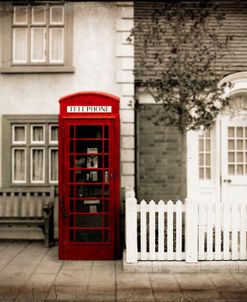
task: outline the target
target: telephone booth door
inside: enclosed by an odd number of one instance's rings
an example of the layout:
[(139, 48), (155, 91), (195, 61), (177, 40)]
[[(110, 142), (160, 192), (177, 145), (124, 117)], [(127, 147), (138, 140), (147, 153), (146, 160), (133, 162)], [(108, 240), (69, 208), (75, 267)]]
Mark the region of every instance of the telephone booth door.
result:
[[(60, 205), (59, 226), (60, 230), (59, 235), (59, 257), (62, 259), (80, 260), (95, 259), (117, 259), (119, 252), (119, 116), (112, 111), (113, 105), (111, 102), (117, 103), (115, 99), (97, 94), (80, 94), (73, 98), (72, 105), (67, 105), (67, 111), (68, 115), (60, 116), (60, 129), (61, 133), (60, 138), (61, 147), (60, 154), (60, 182), (59, 187)], [(103, 111), (107, 108), (111, 108), (107, 114)]]

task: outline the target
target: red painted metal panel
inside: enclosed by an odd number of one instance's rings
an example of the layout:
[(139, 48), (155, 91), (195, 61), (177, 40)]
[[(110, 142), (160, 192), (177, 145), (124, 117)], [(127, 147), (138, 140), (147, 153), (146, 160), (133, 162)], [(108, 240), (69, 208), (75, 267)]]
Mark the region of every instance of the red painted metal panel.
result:
[(119, 238), (120, 228), (119, 224), (120, 208), (120, 130), (119, 107), (119, 99), (106, 93), (84, 92), (67, 96), (60, 100), (59, 133), (59, 258), (75, 260), (80, 259), (119, 259)]

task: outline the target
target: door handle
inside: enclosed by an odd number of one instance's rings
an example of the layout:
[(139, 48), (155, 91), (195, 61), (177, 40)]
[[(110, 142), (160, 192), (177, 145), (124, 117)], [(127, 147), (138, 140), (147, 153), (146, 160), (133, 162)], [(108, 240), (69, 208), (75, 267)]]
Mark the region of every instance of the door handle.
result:
[(231, 183), (231, 179), (224, 179), (223, 182), (226, 183)]
[(63, 214), (64, 218), (67, 218), (68, 216), (65, 209), (63, 198), (60, 198), (60, 202)]

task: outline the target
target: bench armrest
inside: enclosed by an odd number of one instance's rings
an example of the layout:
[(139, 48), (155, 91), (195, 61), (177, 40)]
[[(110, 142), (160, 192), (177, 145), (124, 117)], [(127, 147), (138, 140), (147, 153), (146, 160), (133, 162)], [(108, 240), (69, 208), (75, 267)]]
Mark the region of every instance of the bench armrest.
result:
[(44, 205), (43, 208), (43, 213), (44, 217), (48, 217), (48, 216), (52, 215), (53, 211), (54, 205), (52, 201), (48, 202), (50, 203)]

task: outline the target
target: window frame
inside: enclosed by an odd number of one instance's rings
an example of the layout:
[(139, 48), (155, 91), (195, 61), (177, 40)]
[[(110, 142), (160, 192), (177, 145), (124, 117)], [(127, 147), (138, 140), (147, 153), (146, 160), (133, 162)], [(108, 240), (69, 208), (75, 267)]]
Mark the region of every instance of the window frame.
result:
[[(73, 73), (74, 69), (72, 59), (73, 50), (71, 46), (73, 43), (73, 12), (72, 14), (73, 6), (72, 8), (73, 3), (64, 3), (64, 10), (63, 17), (64, 25), (60, 24), (56, 24), (48, 26), (47, 23), (44, 25), (39, 24), (32, 26), (36, 28), (44, 26), (50, 28), (54, 28), (51, 26), (59, 26), (64, 28), (63, 33), (64, 39), (63, 52), (63, 56), (64, 62), (52, 61), (54, 62), (41, 62), (25, 63), (21, 62), (17, 63), (13, 63), (14, 51), (14, 47), (12, 39), (12, 32), (14, 28), (24, 28), (27, 26), (31, 32), (30, 22), (28, 20), (28, 25), (23, 24), (18, 25), (18, 27), (14, 27), (13, 23), (14, 21), (13, 13), (15, 4), (11, 3), (6, 3), (3, 7), (4, 11), (3, 18), (3, 32), (6, 32), (3, 36), (3, 44), (2, 66), (0, 69), (0, 73)], [(47, 37), (46, 41), (47, 45), (46, 53), (46, 57), (49, 57), (50, 53), (50, 38), (51, 37)], [(19, 6), (30, 6), (27, 13), (27, 19), (31, 20), (32, 14), (32, 7), (30, 4), (26, 5), (22, 5)], [(28, 42), (27, 56), (31, 58), (31, 42), (29, 37)], [(49, 8), (57, 5), (50, 3)], [(50, 21), (50, 15), (46, 18)], [(50, 34), (47, 32), (48, 36)]]
[(50, 146), (54, 145), (52, 146), (57, 145), (58, 140), (52, 140), (52, 127), (56, 126), (57, 128), (57, 135), (58, 133), (58, 124), (50, 124), (49, 127), (49, 134), (48, 141)]
[[(15, 63), (16, 65), (21, 64), (20, 67), (23, 63), (24, 65), (26, 61), (18, 60), (15, 58), (15, 49), (16, 47), (15, 42), (15, 38), (13, 38), (12, 51), (12, 60), (16, 62)], [(17, 27), (19, 28), (14, 28), (12, 34), (13, 32), (13, 37), (17, 36), (16, 35), (17, 30), (22, 29), (22, 27)], [(28, 35), (26, 30), (25, 38), (28, 44)], [(28, 50), (26, 47), (26, 56), (28, 56)]]
[(11, 162), (13, 162), (14, 156), (14, 154), (16, 150), (22, 150), (24, 151), (25, 163), (24, 168), (25, 166), (24, 176), (24, 180), (15, 180), (14, 175), (15, 177), (14, 168), (14, 164), (12, 164), (11, 171), (12, 175), (11, 176), (11, 181), (13, 185), (18, 184), (16, 185), (22, 184), (26, 184), (27, 182), (27, 149), (26, 147), (18, 146), (17, 145), (11, 148)]
[[(31, 33), (30, 50), (31, 51), (30, 58), (30, 66), (32, 66), (34, 64), (39, 64), (50, 65), (46, 63), (47, 57), (46, 50), (47, 44), (46, 37), (47, 33), (47, 29), (42, 27), (39, 27), (35, 26), (30, 29)], [(37, 30), (41, 30), (43, 31), (42, 35), (44, 48), (43, 51), (42, 55), (42, 59), (35, 59), (35, 55), (34, 44), (34, 39), (35, 31)]]
[[(58, 115), (3, 115), (2, 118), (2, 185), (6, 187), (25, 186), (30, 187), (39, 185), (41, 186), (58, 185), (58, 181), (50, 181), (50, 149), (54, 149), (58, 148), (58, 142), (53, 141), (51, 144), (50, 137), (50, 130), (51, 126), (58, 126)], [(44, 181), (32, 181), (32, 149), (44, 149)], [(14, 149), (26, 149), (25, 154), (26, 161), (25, 164), (25, 181), (14, 181), (14, 172), (13, 155)], [(36, 143), (32, 143), (31, 130), (32, 125), (44, 126), (44, 142)], [(12, 140), (13, 136), (13, 126), (25, 126), (26, 141), (21, 143), (17, 143)]]
[[(58, 181), (55, 181), (51, 179), (52, 177), (52, 171), (51, 167), (52, 168), (51, 164), (49, 164), (48, 178), (48, 182), (51, 184), (58, 184)], [(51, 163), (51, 154), (53, 150), (56, 150), (58, 153), (58, 145), (57, 147), (55, 146), (50, 146), (48, 149), (48, 162)]]
[[(47, 161), (46, 148), (44, 147), (31, 146), (30, 149), (30, 172), (30, 185), (35, 184), (44, 184), (45, 182), (49, 183), (49, 178), (47, 179), (45, 171), (46, 163)], [(33, 156), (34, 150), (42, 150), (42, 156), (43, 160), (42, 169), (42, 180), (34, 180), (33, 177), (33, 171), (34, 173), (33, 166)], [(48, 162), (49, 164), (49, 159)]]
[[(19, 145), (26, 144), (27, 140), (27, 126), (24, 124), (18, 124), (18, 126), (16, 125), (13, 125), (12, 130), (12, 144), (15, 145)], [(18, 141), (14, 139), (15, 137), (15, 131), (14, 129), (18, 127), (19, 126), (20, 127), (24, 127), (24, 140), (22, 141)]]
[[(30, 124), (30, 135), (31, 133), (30, 140), (30, 145), (34, 146), (39, 145), (44, 145), (46, 140), (45, 126), (44, 124), (40, 124), (36, 123), (38, 124), (34, 123), (36, 124)], [(42, 128), (42, 130), (43, 140), (37, 141), (38, 140), (33, 140), (34, 128), (34, 127), (38, 127)]]
[[(202, 132), (198, 134), (198, 175), (199, 181), (203, 181), (203, 182), (212, 180), (212, 133), (211, 129), (207, 129), (202, 131)], [(209, 142), (209, 148), (208, 150), (206, 145), (205, 145), (208, 140)], [(200, 149), (200, 142), (202, 142), (203, 147), (201, 151)], [(201, 171), (202, 171), (203, 177), (201, 177), (200, 172)], [(200, 158), (200, 157), (202, 157), (202, 164)], [(209, 162), (207, 162), (207, 158), (209, 158)], [(209, 171), (209, 175), (207, 175), (207, 171)]]
[(16, 13), (15, 13), (16, 11), (16, 7), (17, 7), (16, 5), (13, 9), (13, 24), (16, 25), (27, 25), (28, 23), (28, 9), (27, 5), (19, 5), (19, 7), (21, 7), (25, 8), (25, 11), (26, 17), (24, 22), (17, 22), (15, 18), (16, 17)]
[(49, 23), (52, 25), (60, 25), (64, 24), (65, 20), (64, 11), (63, 9), (62, 17), (62, 21), (60, 22), (54, 22), (52, 19), (52, 9), (60, 6), (58, 5), (52, 5), (51, 8), (49, 16)]
[(46, 17), (47, 13), (45, 4), (41, 5), (43, 4), (39, 5), (36, 5), (42, 7), (43, 5), (44, 9), (44, 21), (42, 22), (35, 22), (34, 17), (34, 6), (35, 5), (31, 6), (31, 24), (33, 24), (35, 26), (39, 25), (37, 26), (43, 25), (45, 26), (46, 25), (47, 15)]

